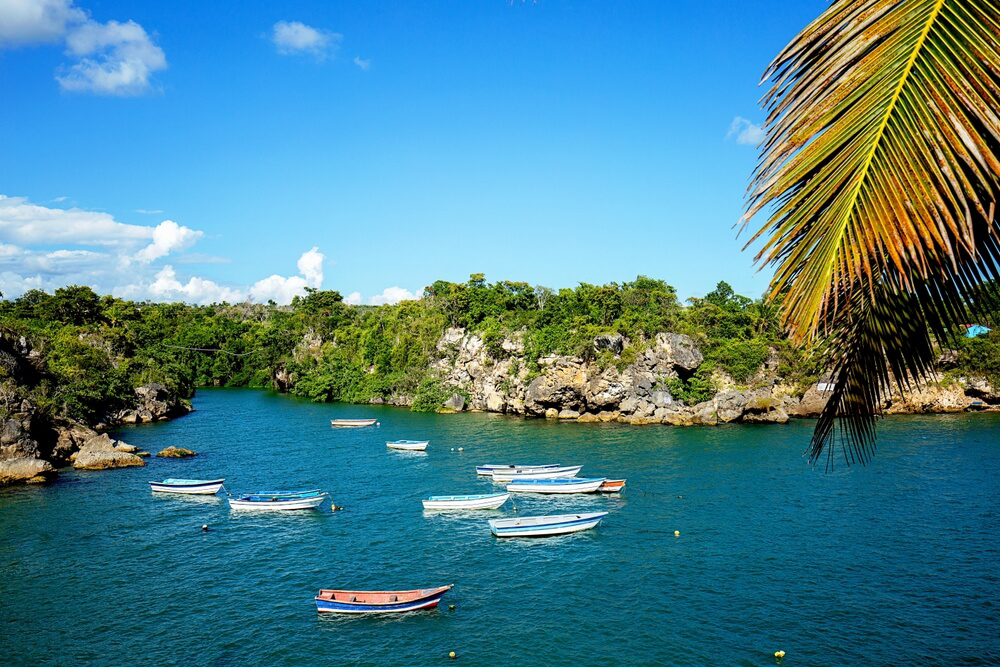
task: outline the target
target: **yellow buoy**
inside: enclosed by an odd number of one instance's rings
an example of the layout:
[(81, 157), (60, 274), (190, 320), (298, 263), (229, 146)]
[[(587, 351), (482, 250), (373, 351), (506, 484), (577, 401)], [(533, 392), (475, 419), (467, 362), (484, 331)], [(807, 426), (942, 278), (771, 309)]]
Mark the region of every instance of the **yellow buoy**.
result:
[(681, 536), (680, 535), (680, 531), (679, 530), (675, 530), (674, 532), (674, 536), (677, 537)]
[(454, 659), (457, 657), (456, 653), (453, 651), (452, 650), (449, 654), (449, 658)]
[(785, 655), (785, 651), (781, 650), (779, 650), (774, 653), (774, 657), (779, 660), (781, 660)]

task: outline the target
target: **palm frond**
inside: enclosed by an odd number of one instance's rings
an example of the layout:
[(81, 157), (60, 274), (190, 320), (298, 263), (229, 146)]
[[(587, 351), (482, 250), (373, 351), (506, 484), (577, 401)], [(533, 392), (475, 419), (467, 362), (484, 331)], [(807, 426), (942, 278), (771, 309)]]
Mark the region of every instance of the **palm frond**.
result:
[(943, 337), (969, 313), (980, 285), (1000, 277), (1000, 227), (996, 218), (1000, 184), (1000, 0), (837, 0), (782, 51), (764, 74), (773, 84), (763, 101), (769, 112), (761, 157), (750, 186), (744, 227), (753, 216), (767, 208), (769, 217), (747, 244), (763, 241), (755, 261), (776, 267), (769, 294), (782, 297), (783, 323), (795, 340), (830, 340), (829, 357), (836, 374), (834, 397), (817, 427), (811, 450), (814, 460), (835, 435), (834, 419), (848, 418), (840, 432), (855, 460), (865, 460), (874, 443), (873, 424), (889, 381), (923, 377), (934, 364), (928, 329)]

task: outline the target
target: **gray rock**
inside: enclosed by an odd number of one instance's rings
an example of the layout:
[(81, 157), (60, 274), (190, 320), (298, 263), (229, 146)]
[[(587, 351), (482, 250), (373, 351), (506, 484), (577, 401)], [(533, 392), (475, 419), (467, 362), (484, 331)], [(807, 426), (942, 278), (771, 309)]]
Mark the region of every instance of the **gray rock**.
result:
[(458, 393), (453, 393), (449, 399), (444, 402), (444, 407), (451, 409), (457, 412), (464, 410), (466, 403), (464, 396)]
[(652, 403), (658, 408), (664, 408), (674, 404), (673, 398), (669, 391), (663, 390), (659, 390), (652, 393)]
[(609, 350), (616, 356), (620, 355), (625, 345), (625, 338), (620, 334), (614, 333), (612, 334), (603, 334), (594, 338), (593, 345), (596, 352), (600, 352), (603, 350)]
[(575, 410), (565, 409), (558, 412), (558, 419), (562, 420), (571, 419), (576, 419), (580, 417), (580, 412)]
[[(106, 433), (89, 439), (73, 458), (73, 468), (93, 470), (134, 466), (145, 466), (145, 460), (128, 450), (137, 451), (134, 447), (111, 439)], [(123, 447), (119, 448), (120, 443)]]
[(691, 373), (703, 362), (703, 356), (698, 347), (690, 337), (682, 334), (670, 333), (658, 333), (655, 339), (655, 348), (659, 354), (658, 356), (674, 367)]
[(783, 406), (783, 400), (767, 396), (759, 396), (749, 400), (746, 405), (741, 420), (746, 423), (788, 423), (789, 417)]
[(726, 390), (716, 395), (714, 399), (717, 417), (719, 422), (726, 423), (738, 420), (742, 415), (749, 399), (745, 393), (737, 390)]
[(47, 461), (36, 458), (21, 457), (4, 460), (0, 460), (0, 487), (22, 483), (40, 483), (48, 481), (56, 475), (55, 468)]

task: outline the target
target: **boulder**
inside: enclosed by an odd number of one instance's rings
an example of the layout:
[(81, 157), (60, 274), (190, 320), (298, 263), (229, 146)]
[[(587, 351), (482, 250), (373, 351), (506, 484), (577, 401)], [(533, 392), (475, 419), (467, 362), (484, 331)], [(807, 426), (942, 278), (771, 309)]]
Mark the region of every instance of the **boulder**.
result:
[(453, 393), (449, 399), (444, 402), (444, 406), (458, 412), (464, 410), (466, 402), (464, 396), (458, 393)]
[(23, 483), (44, 483), (56, 476), (56, 472), (52, 465), (47, 461), (36, 458), (21, 457), (10, 459), (0, 460), (0, 487)]
[(784, 408), (784, 401), (779, 398), (775, 398), (768, 396), (758, 396), (750, 399), (746, 405), (741, 420), (746, 423), (787, 423), (790, 418)]
[(544, 374), (534, 379), (529, 385), (525, 394), (525, 411), (530, 414), (543, 414), (548, 408), (565, 409), (580, 411), (585, 407), (584, 388), (586, 376), (581, 364), (575, 363), (569, 358), (548, 368)]
[(563, 420), (569, 420), (578, 419), (581, 413), (575, 410), (567, 409), (563, 409), (558, 414), (558, 419)]
[(146, 465), (142, 458), (133, 453), (137, 448), (114, 440), (106, 434), (102, 434), (89, 439), (73, 457), (73, 468), (92, 470)]
[(594, 338), (593, 342), (594, 350), (599, 353), (604, 350), (610, 350), (614, 355), (619, 356), (624, 348), (625, 344), (625, 338), (620, 334), (615, 333), (611, 334), (603, 334)]
[(689, 374), (696, 370), (703, 360), (703, 356), (693, 339), (686, 335), (673, 333), (658, 333), (655, 338), (654, 348), (662, 360), (668, 364)]
[(692, 413), (690, 417), (689, 423), (695, 425), (716, 425), (719, 421), (716, 406), (714, 400), (710, 400), (695, 405), (692, 409)]
[(157, 453), (157, 457), (182, 458), (196, 456), (197, 453), (189, 449), (174, 446), (170, 446)]
[(601, 421), (598, 415), (590, 413), (580, 414), (576, 421), (583, 423), (596, 423)]
[(745, 393), (737, 390), (725, 390), (716, 395), (714, 400), (717, 418), (718, 422), (725, 423), (736, 421), (742, 416), (749, 399)]
[(815, 384), (807, 390), (796, 408), (795, 415), (801, 417), (818, 417), (821, 413), (829, 399), (831, 392), (827, 390), (820, 391)]

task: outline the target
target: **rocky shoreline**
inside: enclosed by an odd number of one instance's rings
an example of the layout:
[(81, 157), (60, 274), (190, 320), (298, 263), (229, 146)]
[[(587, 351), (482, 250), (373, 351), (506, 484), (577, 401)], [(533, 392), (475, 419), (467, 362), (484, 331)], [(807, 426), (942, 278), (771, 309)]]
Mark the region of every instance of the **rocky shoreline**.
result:
[[(601, 365), (576, 357), (551, 355), (537, 360), (540, 372), (530, 373), (519, 334), (506, 337), (499, 346), (501, 353), (490, 353), (481, 336), (455, 327), (444, 332), (437, 344), (438, 359), (431, 365), (445, 387), (455, 392), (441, 405), (441, 412), (481, 411), (582, 422), (620, 422), (633, 424), (710, 425), (729, 423), (784, 423), (795, 417), (818, 417), (826, 404), (829, 392), (823, 383), (814, 383), (803, 391), (780, 378), (776, 352), (758, 371), (747, 386), (739, 386), (721, 372), (712, 377), (718, 391), (712, 399), (690, 406), (674, 397), (667, 386), (673, 379), (688, 379), (703, 362), (703, 355), (691, 337), (675, 333), (658, 333), (632, 363)], [(941, 372), (906, 393), (893, 386), (882, 410), (887, 414), (951, 413), (965, 411), (1000, 410), (1000, 390), (982, 379), (961, 378), (945, 383)], [(618, 334), (607, 334), (593, 339), (595, 353), (609, 351), (617, 360), (630, 343)], [(412, 403), (412, 396), (394, 396), (386, 403), (405, 406)]]
[(108, 418), (107, 422), (93, 427), (65, 418), (48, 416), (28, 400), (22, 401), (16, 412), (11, 413), (0, 422), (0, 487), (21, 484), (47, 483), (58, 475), (58, 468), (70, 465), (77, 469), (94, 470), (133, 466), (145, 466), (143, 456), (148, 454), (131, 445), (113, 439), (100, 431), (123, 424), (147, 423), (175, 418), (193, 410), (189, 402), (172, 395), (161, 384), (150, 384), (135, 389), (136, 401), (134, 405)]

